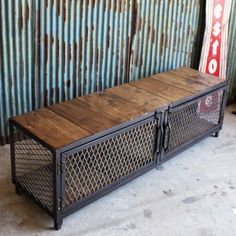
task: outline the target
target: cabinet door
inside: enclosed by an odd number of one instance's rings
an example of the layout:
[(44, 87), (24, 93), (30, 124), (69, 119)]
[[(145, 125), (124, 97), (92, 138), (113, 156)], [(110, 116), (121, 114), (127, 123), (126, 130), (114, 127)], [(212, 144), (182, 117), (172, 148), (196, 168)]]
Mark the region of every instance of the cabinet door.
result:
[(131, 126), (95, 140), (89, 143), (62, 154), (62, 161), (64, 164), (64, 174), (62, 177), (63, 193), (63, 210), (65, 213), (70, 210), (73, 206), (78, 205), (82, 206), (87, 202), (100, 196), (104, 193), (145, 171), (156, 165), (157, 159), (157, 146), (158, 120), (155, 116), (137, 123)]
[(216, 91), (211, 92), (206, 95), (197, 98), (170, 108), (165, 114), (164, 119), (164, 131), (162, 160), (168, 159), (168, 158), (192, 144), (201, 140), (201, 139), (218, 131), (221, 129), (223, 114), (225, 105), (226, 91), (225, 89), (220, 89)]

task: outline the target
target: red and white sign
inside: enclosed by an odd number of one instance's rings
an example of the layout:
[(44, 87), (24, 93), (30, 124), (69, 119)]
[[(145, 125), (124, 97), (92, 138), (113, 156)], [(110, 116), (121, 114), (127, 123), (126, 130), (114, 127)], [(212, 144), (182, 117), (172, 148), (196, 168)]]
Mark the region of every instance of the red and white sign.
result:
[[(226, 79), (226, 74), (227, 66), (226, 68), (227, 58), (227, 49), (228, 29), (229, 15), (230, 17), (231, 0), (207, 0), (206, 5), (206, 25), (204, 37), (200, 63), (199, 68), (200, 71), (205, 73), (217, 76), (224, 80)], [(220, 96), (216, 94), (209, 97), (204, 100), (206, 101), (201, 101), (200, 106), (200, 111), (209, 110), (215, 109), (211, 105), (217, 102)]]

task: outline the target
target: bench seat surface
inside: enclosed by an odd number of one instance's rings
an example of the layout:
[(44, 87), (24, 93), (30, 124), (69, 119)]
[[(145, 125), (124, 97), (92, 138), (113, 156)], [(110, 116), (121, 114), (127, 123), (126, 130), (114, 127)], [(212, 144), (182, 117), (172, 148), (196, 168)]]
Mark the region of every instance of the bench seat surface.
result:
[(209, 75), (200, 72), (189, 68), (185, 67), (158, 74), (152, 76), (108, 89), (103, 93), (95, 93), (44, 108), (19, 116), (14, 117), (12, 120), (30, 133), (37, 137), (53, 149), (58, 149), (77, 141), (119, 125), (128, 121), (134, 120), (144, 115), (155, 112), (155, 110), (166, 107), (172, 103), (191, 98), (212, 88), (224, 82), (219, 78)]

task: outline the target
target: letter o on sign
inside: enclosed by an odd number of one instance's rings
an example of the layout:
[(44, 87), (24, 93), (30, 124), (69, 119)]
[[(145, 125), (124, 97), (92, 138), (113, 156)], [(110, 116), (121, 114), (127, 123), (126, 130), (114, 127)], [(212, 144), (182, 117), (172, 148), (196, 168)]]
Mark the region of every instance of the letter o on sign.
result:
[(212, 59), (209, 63), (208, 68), (210, 74), (214, 74), (216, 72), (217, 68), (217, 63), (216, 59)]

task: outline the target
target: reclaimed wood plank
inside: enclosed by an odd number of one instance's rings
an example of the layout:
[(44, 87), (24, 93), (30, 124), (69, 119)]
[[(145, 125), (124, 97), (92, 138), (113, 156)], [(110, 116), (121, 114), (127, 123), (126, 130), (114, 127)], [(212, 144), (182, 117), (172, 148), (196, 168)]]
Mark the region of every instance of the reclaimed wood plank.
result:
[(189, 92), (196, 93), (201, 92), (209, 88), (209, 86), (205, 84), (198, 80), (187, 78), (189, 77), (184, 77), (176, 73), (166, 72), (165, 73), (161, 73), (153, 76), (151, 77), (159, 81), (163, 82), (181, 89), (185, 90)]
[(131, 120), (136, 118), (146, 113), (146, 111), (136, 105), (131, 103), (131, 102), (126, 100), (121, 97), (120, 97), (115, 94), (111, 93), (107, 90), (104, 93), (96, 94), (79, 98), (80, 99), (84, 101), (86, 103), (91, 105), (92, 106), (97, 106), (101, 111), (102, 112), (108, 113), (112, 116), (119, 118), (123, 122)]
[(162, 97), (170, 102), (174, 102), (178, 100), (184, 99), (194, 94), (192, 93), (187, 91), (168, 84), (161, 81), (159, 81), (153, 78), (149, 77), (149, 78), (140, 79), (140, 80), (130, 83), (130, 85), (131, 85), (144, 90), (155, 95), (157, 94), (158, 96)]
[(109, 93), (113, 94), (122, 98), (136, 105), (142, 109), (144, 111), (148, 112), (153, 111), (166, 106), (168, 105), (168, 100), (148, 92), (142, 89), (136, 87), (129, 84), (123, 84), (125, 85), (115, 87), (107, 90), (106, 92)]
[(171, 70), (169, 71), (170, 75), (175, 74), (181, 76), (182, 78), (186, 78), (191, 80), (198, 81), (198, 82), (203, 84), (209, 87), (215, 86), (218, 85), (223, 82), (222, 78), (217, 77), (212, 75), (206, 74), (197, 70), (195, 70), (191, 68), (186, 67), (182, 67), (177, 69)]
[[(92, 134), (95, 134), (101, 132), (105, 130), (113, 127), (121, 123), (123, 121), (122, 120), (109, 114), (104, 112), (97, 106), (87, 105), (89, 104), (84, 102), (83, 103), (82, 99), (75, 99), (70, 101), (50, 106), (49, 109), (53, 111), (59, 115), (70, 121), (76, 125), (88, 131)], [(96, 101), (95, 105), (98, 103)], [(95, 93), (94, 96), (96, 97)]]
[(58, 115), (47, 108), (43, 108), (36, 111), (31, 112), (24, 115), (14, 117), (12, 120), (29, 131), (31, 133), (36, 136), (41, 140), (54, 149), (57, 149), (72, 143), (75, 141), (79, 140), (91, 135), (89, 132), (75, 125), (69, 121)]

